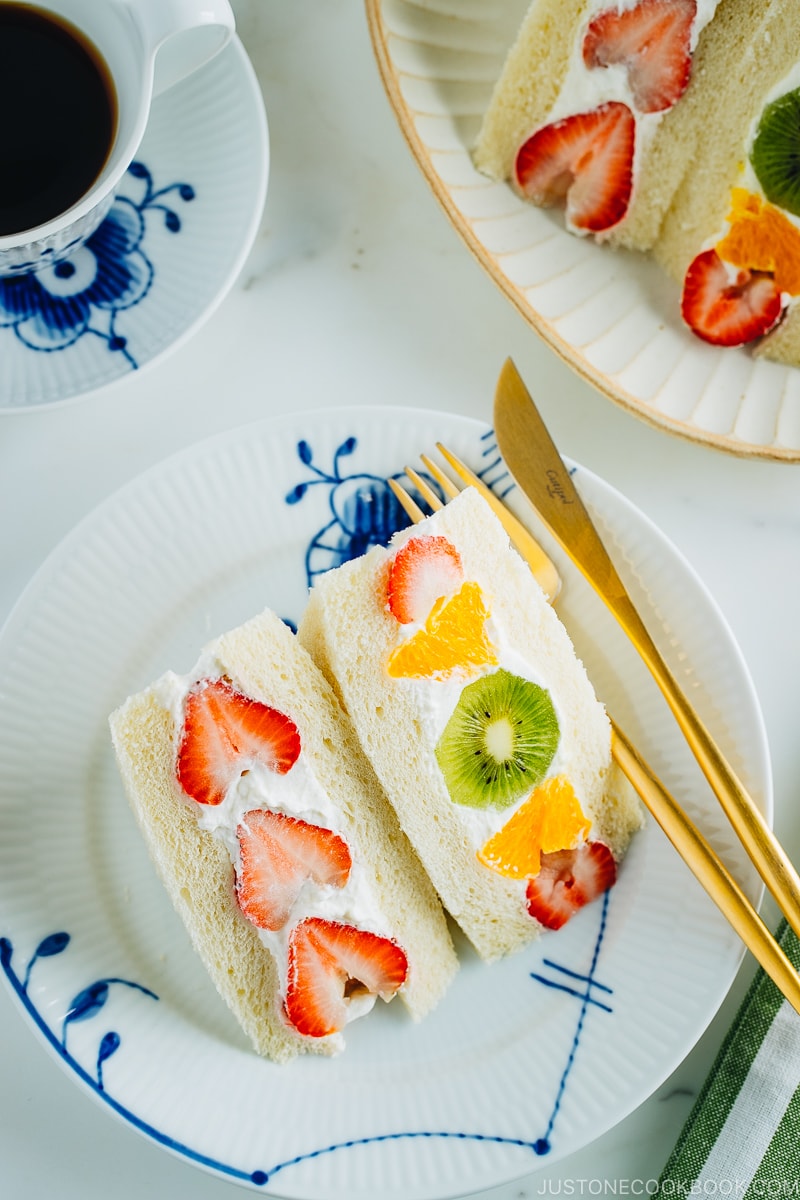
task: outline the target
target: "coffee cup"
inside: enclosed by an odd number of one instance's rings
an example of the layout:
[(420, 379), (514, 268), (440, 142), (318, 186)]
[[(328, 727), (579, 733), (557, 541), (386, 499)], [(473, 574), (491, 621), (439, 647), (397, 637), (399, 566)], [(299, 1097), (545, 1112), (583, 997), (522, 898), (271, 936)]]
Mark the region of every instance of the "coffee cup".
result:
[(227, 0), (34, 0), (33, 4), (0, 0), (0, 131), (0, 277), (36, 271), (68, 256), (93, 233), (111, 208), (118, 185), (136, 155), (148, 122), (152, 99), (210, 60), (228, 42), (234, 31), (234, 15)]

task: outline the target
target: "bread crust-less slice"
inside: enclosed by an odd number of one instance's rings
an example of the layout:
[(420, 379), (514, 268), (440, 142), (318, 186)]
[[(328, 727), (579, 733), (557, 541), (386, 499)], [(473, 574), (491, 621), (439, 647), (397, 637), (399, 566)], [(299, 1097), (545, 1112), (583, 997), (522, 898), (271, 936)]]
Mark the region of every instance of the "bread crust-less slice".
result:
[(426, 533), (446, 536), (460, 553), (465, 579), (478, 581), (494, 622), (516, 655), (534, 668), (553, 693), (565, 742), (574, 747), (570, 755), (571, 778), (583, 809), (593, 822), (592, 836), (605, 840), (617, 856), (623, 853), (633, 830), (642, 823), (638, 803), (611, 768), (609, 724), (565, 630), (489, 508), (470, 487), (437, 514), (397, 538), (389, 549), (375, 548), (368, 555), (328, 573), (315, 583), (298, 635), (338, 691), (404, 829), (415, 848), (446, 907), (484, 959), (490, 961), (515, 950), (536, 936), (539, 928), (526, 911), (524, 885), (483, 865), (465, 832), (462, 809), (452, 799), (435, 754), (437, 737), (431, 717), (420, 700), (419, 680), (391, 679), (384, 664), (397, 642), (399, 625), (386, 606), (386, 586), (391, 555), (404, 540)]
[[(390, 935), (405, 949), (409, 964), (408, 978), (398, 997), (418, 1020), (434, 1007), (453, 978), (458, 964), (439, 901), (384, 795), (334, 694), (286, 625), (271, 612), (265, 612), (208, 646), (206, 656), (246, 695), (290, 715), (299, 729), (303, 754), (338, 811), (340, 831), (368, 880)], [(236, 904), (232, 864), (223, 843), (197, 825), (195, 804), (182, 795), (174, 774), (178, 731), (156, 685), (128, 699), (110, 718), (112, 738), (125, 789), (157, 871), (215, 985), (259, 1053), (282, 1063), (300, 1052), (331, 1054), (335, 1042), (299, 1036), (282, 1017), (281, 985), (275, 961)]]

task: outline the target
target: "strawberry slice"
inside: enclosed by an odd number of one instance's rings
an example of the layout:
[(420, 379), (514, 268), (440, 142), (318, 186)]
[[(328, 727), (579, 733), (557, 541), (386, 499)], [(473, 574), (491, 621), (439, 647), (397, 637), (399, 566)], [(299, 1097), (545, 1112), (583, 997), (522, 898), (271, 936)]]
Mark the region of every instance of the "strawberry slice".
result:
[(199, 803), (214, 805), (220, 804), (229, 788), (249, 763), (260, 762), (280, 775), (286, 773), (300, 754), (300, 739), (296, 725), (284, 714), (237, 691), (224, 679), (205, 679), (187, 697), (176, 769), (178, 781), (185, 792)]
[(625, 68), (635, 107), (642, 113), (662, 112), (672, 107), (688, 86), (691, 70), (691, 33), (697, 10), (696, 0), (641, 0), (637, 5), (621, 11), (615, 7), (602, 11), (589, 22), (583, 43), (583, 61), (588, 68), (605, 68), (618, 63)]
[(400, 946), (392, 940), (348, 925), (317, 917), (309, 917), (293, 930), (289, 940), (285, 1008), (288, 1019), (299, 1033), (312, 1037), (323, 1037), (341, 1030), (347, 1022), (348, 1007), (356, 997), (368, 994), (379, 995), (385, 1000), (389, 1000), (405, 981), (408, 969), (407, 957)]
[(392, 560), (387, 586), (388, 608), (398, 621), (404, 624), (424, 620), (437, 600), (458, 591), (463, 578), (461, 559), (455, 547), (445, 537), (425, 535), (411, 539), (404, 544)]
[(518, 152), (515, 165), (516, 181), (523, 195), (538, 205), (547, 207), (566, 199), (566, 223), (574, 230), (597, 233), (610, 229), (625, 217), (630, 201), (633, 183), (633, 163), (635, 143), (635, 120), (630, 109), (620, 102), (612, 101), (590, 111), (569, 116), (541, 128), (524, 143)]
[(258, 809), (247, 812), (237, 830), (241, 864), (236, 876), (236, 895), (242, 914), (257, 927), (276, 931), (284, 926), (306, 880), (310, 878), (319, 884), (342, 888), (348, 880), (352, 863), (348, 845), (333, 831), (285, 814)]
[(529, 881), (526, 894), (528, 913), (547, 928), (555, 930), (562, 927), (576, 911), (608, 890), (616, 882), (616, 866), (612, 853), (603, 842), (585, 842), (576, 849), (561, 850), (541, 855), (540, 873)]
[(771, 274), (726, 265), (715, 250), (701, 252), (690, 265), (685, 276), (681, 304), (681, 312), (684, 320), (698, 337), (712, 344), (720, 346), (740, 346), (769, 332), (780, 318), (783, 306), (781, 292)]

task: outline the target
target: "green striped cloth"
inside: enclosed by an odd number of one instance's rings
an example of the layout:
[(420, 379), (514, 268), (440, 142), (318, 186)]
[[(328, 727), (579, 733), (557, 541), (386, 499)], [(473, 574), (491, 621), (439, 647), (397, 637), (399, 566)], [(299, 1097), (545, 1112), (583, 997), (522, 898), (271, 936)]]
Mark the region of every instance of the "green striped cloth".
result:
[[(747, 1200), (792, 1196), (800, 1200), (800, 1018), (762, 970), (758, 970), (660, 1179), (658, 1196), (729, 1196)], [(776, 936), (793, 965), (800, 970), (800, 942), (783, 921)]]

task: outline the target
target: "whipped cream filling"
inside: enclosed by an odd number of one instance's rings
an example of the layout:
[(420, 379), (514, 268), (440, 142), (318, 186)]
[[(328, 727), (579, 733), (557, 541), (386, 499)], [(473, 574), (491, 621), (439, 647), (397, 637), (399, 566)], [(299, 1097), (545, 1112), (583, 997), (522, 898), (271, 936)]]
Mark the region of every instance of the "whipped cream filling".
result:
[[(402, 678), (394, 681), (408, 693), (419, 716), (427, 751), (425, 758), (441, 782), (442, 776), (435, 755), (435, 748), (458, 702), (463, 689), (478, 678), (491, 674), (501, 668), (547, 690), (553, 705), (559, 725), (559, 739), (556, 752), (542, 780), (562, 774), (572, 779), (575, 749), (564, 734), (565, 721), (557, 690), (512, 646), (498, 621), (490, 614), (486, 621), (485, 632), (494, 649), (498, 662), (469, 672), (456, 671), (445, 677), (417, 678)], [(505, 825), (531, 794), (528, 790), (516, 803), (503, 809), (491, 808), (481, 809), (453, 802), (453, 806), (467, 842), (476, 853)], [(424, 626), (424, 622), (402, 625), (403, 637), (408, 637)]]
[[(624, 103), (633, 113), (636, 123), (636, 131), (633, 167), (634, 192), (639, 171), (641, 159), (668, 109), (662, 112), (642, 113), (637, 109), (629, 81), (628, 72), (623, 64), (613, 64), (607, 67), (588, 68), (583, 61), (583, 44), (585, 32), (592, 19), (600, 13), (611, 10), (621, 12), (634, 8), (641, 0), (620, 0), (616, 4), (603, 0), (594, 0), (586, 6), (580, 30), (580, 36), (575, 39), (566, 73), (558, 95), (545, 123), (549, 124), (566, 117), (593, 110), (605, 103), (616, 101)], [(713, 17), (720, 0), (697, 0), (697, 9), (690, 33), (690, 52), (694, 53), (701, 33)], [(581, 236), (587, 236), (587, 231), (570, 225), (571, 231)]]
[[(203, 805), (185, 797), (195, 812), (199, 826), (223, 843), (238, 876), (241, 864), (240, 848), (236, 832), (247, 812), (256, 809), (264, 809), (294, 817), (335, 832), (346, 842), (351, 854), (352, 864), (347, 883), (341, 888), (306, 879), (283, 927), (276, 931), (254, 927), (260, 940), (276, 961), (280, 982), (280, 996), (284, 999), (288, 960), (288, 944), (291, 931), (307, 917), (319, 917), (364, 929), (384, 937), (391, 936), (363, 866), (354, 854), (350, 839), (339, 823), (337, 809), (315, 774), (303, 749), (289, 771), (282, 775), (257, 762), (250, 763), (234, 782), (219, 805)], [(154, 687), (159, 702), (172, 714), (177, 737), (183, 727), (186, 698), (194, 685), (202, 679), (218, 679), (227, 673), (211, 652), (206, 652), (188, 675), (169, 672)], [(348, 999), (346, 1024), (372, 1010), (377, 996), (360, 990)], [(335, 1033), (316, 1040), (341, 1049), (344, 1044), (340, 1034)]]

